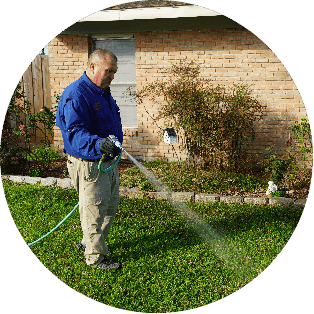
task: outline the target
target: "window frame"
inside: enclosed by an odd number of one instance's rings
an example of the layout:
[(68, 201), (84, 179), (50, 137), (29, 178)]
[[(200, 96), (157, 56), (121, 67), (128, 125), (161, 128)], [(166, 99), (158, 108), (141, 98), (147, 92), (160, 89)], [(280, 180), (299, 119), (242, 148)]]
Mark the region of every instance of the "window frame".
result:
[[(97, 35), (90, 36), (90, 43), (89, 56), (97, 47), (97, 41), (113, 40), (118, 39), (116, 40), (120, 40), (127, 39), (125, 40), (133, 39), (135, 42), (135, 38), (134, 34), (95, 34)], [(133, 102), (129, 104), (117, 104), (120, 108), (121, 115), (123, 120), (123, 107), (129, 106), (135, 107), (132, 111), (132, 117), (133, 115), (132, 121), (129, 125), (125, 126), (123, 126), (123, 121), (122, 124), (122, 128), (125, 129), (138, 129), (137, 108), (137, 103), (131, 100)], [(111, 85), (111, 90), (113, 90), (114, 86), (125, 85), (132, 85), (136, 87), (136, 66), (135, 49), (134, 52), (134, 60), (135, 64), (134, 68), (135, 72), (135, 81), (121, 81), (113, 82)], [(128, 112), (125, 116), (129, 116)], [(127, 96), (123, 97), (126, 98)]]

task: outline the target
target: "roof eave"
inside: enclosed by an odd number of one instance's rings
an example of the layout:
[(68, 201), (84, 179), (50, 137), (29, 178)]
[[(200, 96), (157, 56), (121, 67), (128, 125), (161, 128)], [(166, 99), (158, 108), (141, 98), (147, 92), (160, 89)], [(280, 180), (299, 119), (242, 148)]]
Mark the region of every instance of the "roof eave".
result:
[(243, 26), (228, 18), (222, 15), (216, 16), (185, 17), (183, 17), (168, 19), (170, 18), (146, 19), (111, 21), (95, 21), (77, 22), (66, 29), (60, 34), (96, 34), (131, 33), (145, 32), (162, 31), (194, 30), (216, 29), (235, 28), (243, 28)]
[(189, 17), (212, 16), (216, 16), (220, 14), (212, 10), (202, 7), (195, 5), (189, 5), (187, 6), (158, 7), (136, 8), (131, 9), (111, 10), (102, 10), (92, 14), (80, 20), (79, 22), (98, 21), (103, 21), (101, 22), (109, 21), (132, 20), (153, 19), (166, 18), (164, 19), (178, 18)]

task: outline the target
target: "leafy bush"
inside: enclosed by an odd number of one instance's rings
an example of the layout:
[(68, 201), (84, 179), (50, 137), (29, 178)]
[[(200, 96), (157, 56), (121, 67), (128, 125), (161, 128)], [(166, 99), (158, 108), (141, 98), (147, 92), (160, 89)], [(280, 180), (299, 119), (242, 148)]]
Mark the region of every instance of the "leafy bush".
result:
[(290, 167), (294, 164), (295, 160), (295, 157), (291, 154), (290, 153), (279, 156), (279, 153), (271, 148), (266, 149), (271, 153), (269, 156), (266, 156), (265, 166), (265, 171), (271, 173), (270, 176), (271, 180), (277, 185), (281, 183), (284, 178), (284, 176)]
[(293, 132), (292, 136), (290, 140), (290, 145), (292, 145), (295, 150), (297, 155), (299, 156), (302, 161), (306, 161), (311, 155), (312, 157), (313, 150), (313, 146), (310, 125), (306, 118), (301, 118), (301, 122), (297, 121), (295, 121), (293, 125), (291, 127), (292, 132)]
[(311, 133), (309, 124), (305, 118), (300, 121), (295, 121), (290, 128), (292, 133), (287, 143), (287, 148), (284, 150), (274, 151), (272, 147), (266, 149), (271, 154), (265, 157), (265, 171), (271, 173), (270, 177), (277, 185), (282, 183), (283, 180), (291, 181), (295, 181), (297, 187), (301, 188), (305, 186), (309, 186), (311, 178), (312, 170), (311, 171), (312, 166), (310, 160), (312, 161), (313, 150)]
[(49, 160), (52, 161), (58, 160), (62, 157), (54, 150), (56, 149), (50, 148), (40, 147), (40, 148), (32, 150), (30, 154), (24, 154), (24, 157), (28, 159), (28, 160), (32, 160), (39, 161), (44, 164), (45, 163)]
[(30, 169), (29, 168), (28, 173), (31, 177), (40, 177), (42, 174), (40, 170), (38, 169)]
[[(161, 103), (157, 120), (164, 119), (166, 127), (174, 127), (178, 133), (181, 129), (185, 136), (185, 141), (180, 148), (188, 150), (189, 158), (195, 164), (203, 162), (204, 166), (218, 167), (224, 169), (237, 170), (240, 166), (240, 162), (244, 156), (247, 149), (255, 138), (254, 122), (263, 118), (264, 105), (252, 95), (252, 91), (248, 85), (242, 84), (236, 84), (231, 87), (226, 87), (222, 85), (213, 86), (209, 81), (200, 77), (201, 66), (194, 61), (190, 62), (182, 62), (178, 65), (173, 65), (167, 70), (170, 76), (167, 81), (157, 81), (148, 85), (141, 90), (133, 94), (141, 104), (146, 98), (156, 103)], [(159, 102), (161, 96), (166, 102)]]
[[(27, 149), (20, 145), (18, 136), (13, 130), (11, 126), (12, 118), (8, 109), (4, 122), (1, 137), (0, 155), (1, 171), (4, 172), (11, 172), (12, 168), (14, 168), (16, 164), (22, 163), (26, 160), (23, 156)], [(18, 102), (23, 96), (20, 82), (15, 89), (10, 101), (9, 107)]]
[[(54, 134), (53, 129), (55, 125), (55, 116), (56, 106), (49, 108), (45, 106), (38, 112), (34, 113), (33, 105), (27, 100), (25, 98), (23, 89), (20, 82), (15, 89), (10, 101), (7, 112), (2, 134), (0, 154), (2, 170), (5, 170), (11, 167), (12, 160), (16, 160), (16, 162), (25, 162), (28, 157), (28, 159), (41, 161), (43, 170), (47, 169), (55, 156), (55, 151), (50, 149)], [(40, 141), (40, 151), (46, 153), (38, 155), (38, 150), (33, 150), (33, 142), (37, 131), (42, 138)], [(56, 103), (59, 101), (59, 95), (55, 93), (54, 95)]]
[(277, 197), (285, 197), (286, 195), (286, 194), (285, 190), (279, 190), (269, 193), (272, 195), (270, 196)]

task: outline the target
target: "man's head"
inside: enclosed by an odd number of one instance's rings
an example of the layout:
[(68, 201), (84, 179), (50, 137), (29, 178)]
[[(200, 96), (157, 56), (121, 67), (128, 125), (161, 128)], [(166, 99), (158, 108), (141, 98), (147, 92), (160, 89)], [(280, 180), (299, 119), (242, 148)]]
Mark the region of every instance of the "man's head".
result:
[(114, 75), (117, 71), (117, 57), (111, 52), (107, 50), (101, 49), (97, 49), (90, 55), (86, 72), (87, 77), (97, 86), (102, 89), (107, 89), (114, 78)]

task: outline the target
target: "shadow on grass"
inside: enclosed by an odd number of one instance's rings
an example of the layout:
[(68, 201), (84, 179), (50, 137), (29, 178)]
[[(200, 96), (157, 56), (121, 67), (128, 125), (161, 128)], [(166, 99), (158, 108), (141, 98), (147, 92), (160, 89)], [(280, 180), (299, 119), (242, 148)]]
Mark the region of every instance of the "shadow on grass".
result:
[(121, 258), (132, 259), (141, 258), (147, 256), (162, 255), (170, 251), (185, 248), (187, 250), (193, 246), (197, 245), (203, 242), (199, 239), (192, 229), (186, 228), (182, 226), (175, 230), (161, 230), (153, 232), (150, 234), (145, 234), (138, 236), (122, 239), (114, 243), (113, 248), (114, 251), (121, 251)]
[(295, 208), (291, 206), (283, 208), (281, 207), (261, 206), (253, 205), (256, 207), (249, 206), (247, 211), (236, 213), (232, 213), (232, 211), (223, 218), (211, 220), (210, 225), (221, 232), (224, 236), (231, 237), (235, 236), (247, 231), (260, 229), (261, 230), (273, 230), (281, 226), (284, 228), (295, 229), (301, 217), (303, 210), (299, 208)]
[[(257, 234), (264, 233), (266, 238), (267, 233), (277, 233), (278, 229), (283, 230), (281, 236), (283, 241), (288, 241), (297, 225), (303, 210), (292, 206), (284, 208), (281, 207), (242, 205), (233, 206), (221, 204), (211, 204), (203, 207), (200, 214), (209, 225), (209, 240), (217, 238), (222, 238), (229, 239), (251, 231)], [(154, 228), (156, 221), (164, 219), (162, 211), (145, 213), (145, 207), (141, 215), (152, 215), (146, 222), (139, 226), (128, 236), (119, 238), (114, 244), (115, 250), (121, 251), (121, 257), (130, 258), (136, 258), (168, 253), (166, 252), (184, 248), (187, 250), (204, 242), (197, 233), (170, 205), (166, 205), (169, 215), (168, 220), (165, 224), (161, 224), (158, 228)], [(189, 207), (199, 213), (200, 206), (194, 204)], [(135, 224), (129, 221), (128, 227), (133, 229)]]

